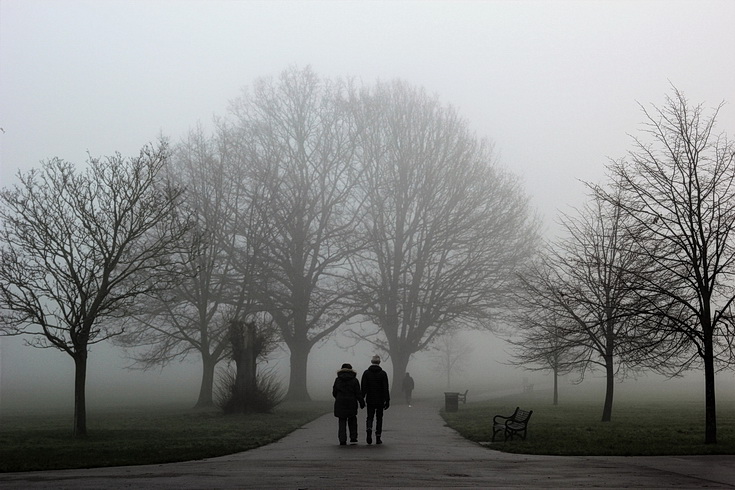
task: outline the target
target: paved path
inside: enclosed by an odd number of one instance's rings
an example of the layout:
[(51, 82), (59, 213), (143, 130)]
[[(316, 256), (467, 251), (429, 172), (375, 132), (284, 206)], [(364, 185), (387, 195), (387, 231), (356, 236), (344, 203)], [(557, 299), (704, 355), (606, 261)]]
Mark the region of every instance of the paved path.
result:
[[(735, 456), (637, 457), (566, 457), (514, 455), (491, 450), (467, 441), (445, 426), (439, 414), (440, 402), (434, 401), (408, 407), (404, 405), (393, 406), (385, 414), (384, 445), (366, 445), (362, 429), (358, 445), (339, 446), (336, 441), (337, 421), (331, 414), (319, 418), (277, 442), (257, 449), (224, 457), (170, 464), (56, 471), (0, 474), (0, 489), (52, 488), (57, 489), (192, 489), (278, 488), (293, 489), (351, 488), (576, 488), (594, 487), (615, 488), (735, 488)], [(365, 412), (361, 411), (357, 418), (362, 428)]]

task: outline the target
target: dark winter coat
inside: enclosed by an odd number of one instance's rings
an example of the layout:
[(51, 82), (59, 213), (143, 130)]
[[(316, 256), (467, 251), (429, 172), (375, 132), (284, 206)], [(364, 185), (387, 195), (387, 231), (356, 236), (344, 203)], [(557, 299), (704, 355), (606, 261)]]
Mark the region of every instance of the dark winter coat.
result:
[(365, 407), (362, 394), (360, 384), (356, 377), (356, 372), (351, 369), (340, 369), (333, 385), (333, 397), (335, 398), (334, 407), (334, 413), (335, 417), (344, 418), (352, 417), (357, 415), (358, 405)]
[(411, 375), (406, 375), (404, 378), (402, 385), (402, 388), (404, 392), (409, 392), (413, 391), (414, 387), (414, 381), (412, 377), (409, 376)]
[(373, 364), (363, 373), (361, 383), (362, 389), (362, 393), (368, 406), (373, 407), (383, 407), (385, 403), (390, 401), (389, 385), (387, 373), (377, 364)]

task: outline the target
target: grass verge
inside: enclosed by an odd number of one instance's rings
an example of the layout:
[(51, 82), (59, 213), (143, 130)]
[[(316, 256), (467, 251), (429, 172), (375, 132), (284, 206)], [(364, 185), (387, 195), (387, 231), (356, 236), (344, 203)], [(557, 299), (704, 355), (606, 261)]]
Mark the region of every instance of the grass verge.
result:
[(331, 410), (332, 402), (311, 402), (304, 404), (283, 404), (269, 414), (224, 415), (218, 410), (164, 409), (150, 409), (144, 408), (96, 411), (88, 413), (88, 437), (81, 439), (71, 437), (71, 418), (67, 415), (42, 414), (3, 416), (0, 426), (0, 472), (9, 472), (165, 463), (215, 457), (248, 450), (278, 440), (304, 424)]
[(502, 441), (502, 436), (497, 437), (499, 441), (488, 445), (492, 449), (514, 453), (554, 455), (618, 455), (623, 456), (646, 455), (694, 455), (735, 454), (735, 411), (731, 405), (718, 406), (717, 418), (718, 444), (704, 444), (704, 401), (615, 403), (611, 422), (600, 422), (602, 409), (600, 403), (583, 402), (556, 406), (536, 400), (521, 401), (508, 399), (489, 402), (479, 402), (460, 405), (459, 412), (441, 413), (448, 425), (469, 440), (481, 443), (491, 442), (493, 417), (497, 414), (511, 415), (517, 405), (534, 411), (529, 423), (527, 440)]

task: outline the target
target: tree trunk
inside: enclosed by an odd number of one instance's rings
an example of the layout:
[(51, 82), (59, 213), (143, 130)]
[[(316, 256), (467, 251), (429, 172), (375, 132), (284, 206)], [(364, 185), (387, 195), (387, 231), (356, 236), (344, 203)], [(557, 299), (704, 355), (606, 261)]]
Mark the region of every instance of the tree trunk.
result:
[(554, 406), (558, 405), (558, 371), (555, 367), (553, 370), (553, 404)]
[(216, 362), (213, 357), (206, 355), (202, 355), (202, 377), (199, 395), (195, 408), (209, 407), (214, 405), (213, 396), (214, 375), (216, 366)]
[(87, 353), (85, 348), (82, 352), (78, 352), (74, 354), (75, 370), (74, 401), (74, 428), (73, 433), (75, 437), (86, 437), (87, 433), (86, 418), (86, 393)]
[(249, 411), (252, 405), (252, 401), (257, 388), (256, 373), (257, 367), (255, 351), (255, 324), (245, 323), (242, 334), (243, 342), (243, 349), (238, 354), (236, 360), (236, 383), (242, 402), (240, 409), (243, 413)]
[(308, 358), (310, 350), (310, 346), (305, 344), (297, 344), (293, 343), (289, 345), (290, 353), (290, 368), (289, 387), (285, 398), (290, 401), (302, 402), (305, 401), (311, 401), (307, 388), (307, 372)]
[(717, 443), (716, 401), (715, 390), (715, 380), (714, 359), (712, 337), (711, 333), (705, 334), (704, 345), (705, 356), (704, 357), (705, 383), (705, 444), (713, 444)]
[(250, 411), (253, 407), (253, 402), (257, 389), (257, 378), (256, 325), (252, 323), (233, 322), (230, 327), (230, 335), (233, 351), (233, 358), (236, 364), (236, 373), (233, 397), (234, 411), (242, 413)]
[(614, 384), (614, 371), (611, 356), (606, 356), (606, 390), (602, 418), (602, 422), (611, 422), (611, 417), (613, 404)]
[(402, 383), (405, 376), (410, 355), (399, 354), (395, 356), (391, 355), (392, 366), (393, 370), (392, 378), (391, 395), (392, 400), (402, 400)]

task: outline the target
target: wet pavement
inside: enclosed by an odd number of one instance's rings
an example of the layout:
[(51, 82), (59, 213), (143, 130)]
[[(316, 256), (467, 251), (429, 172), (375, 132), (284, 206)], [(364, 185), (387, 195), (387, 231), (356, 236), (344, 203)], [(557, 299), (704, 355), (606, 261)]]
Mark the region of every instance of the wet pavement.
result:
[(383, 445), (367, 445), (363, 436), (364, 410), (357, 416), (361, 427), (358, 445), (338, 446), (337, 421), (330, 413), (315, 420), (275, 443), (252, 450), (223, 457), (169, 464), (0, 474), (0, 489), (203, 489), (272, 488), (295, 489), (346, 488), (644, 488), (735, 488), (735, 456), (597, 457), (569, 457), (520, 455), (503, 453), (466, 440), (445, 425), (439, 414), (440, 401), (427, 401), (413, 406), (397, 405), (385, 411)]

